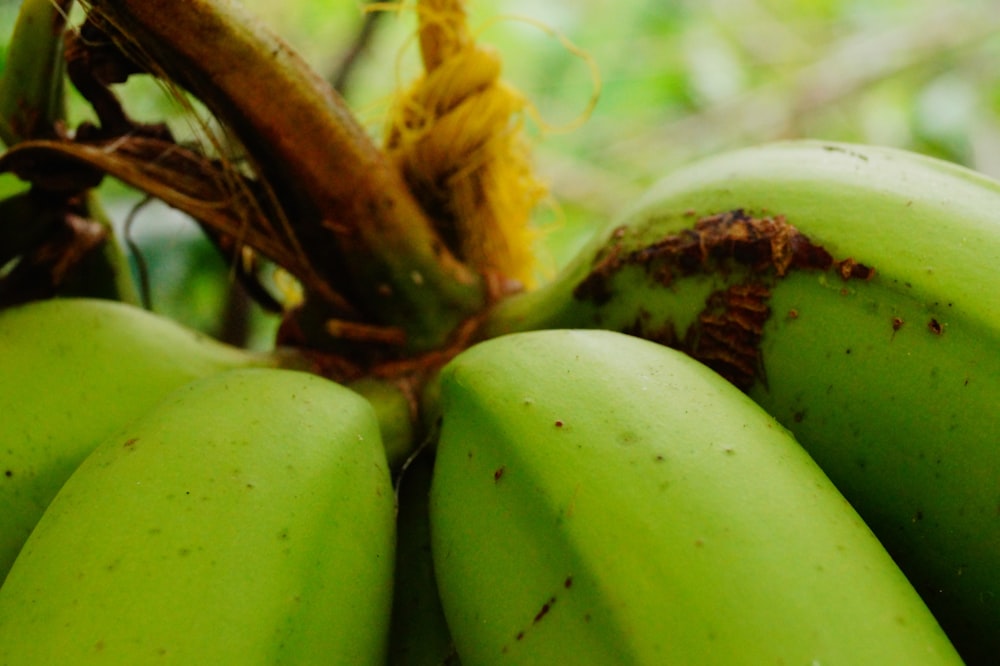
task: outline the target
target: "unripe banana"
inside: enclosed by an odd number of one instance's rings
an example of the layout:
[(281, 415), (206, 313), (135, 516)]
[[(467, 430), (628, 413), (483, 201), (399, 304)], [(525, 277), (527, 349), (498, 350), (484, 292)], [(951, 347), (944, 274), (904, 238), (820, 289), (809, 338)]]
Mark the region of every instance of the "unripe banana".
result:
[(391, 607), (395, 501), (374, 412), (366, 400), (345, 388), (314, 375), (279, 369), (240, 369), (192, 382), (104, 441), (71, 476), (38, 523), (0, 589), (0, 663), (9, 666), (52, 664), (202, 664), (247, 666), (253, 664), (384, 664)]
[(785, 142), (737, 151), (696, 163), (668, 176), (601, 235), (548, 287), (501, 305), (492, 317), (491, 332), (550, 327), (598, 327), (627, 332), (681, 348), (726, 375), (789, 428), (866, 520), (913, 582), (969, 663), (996, 663), (1000, 650), (1000, 274), (1000, 183), (958, 166), (896, 150), (819, 142)]
[(414, 423), (416, 408), (411, 405), (411, 398), (403, 387), (388, 379), (368, 376), (351, 382), (346, 386), (370, 402), (374, 408), (380, 424), (381, 436), (391, 470), (399, 470), (413, 453), (416, 445), (417, 428)]
[(397, 546), (393, 610), (388, 663), (392, 666), (460, 666), (440, 602), (432, 561), (428, 507), (433, 464), (430, 450), (424, 450), (410, 461), (400, 479), (398, 491)]
[(442, 420), (430, 504), (433, 554), (443, 607), (459, 654), (464, 664), (844, 664), (958, 664), (962, 663), (922, 601), (864, 523), (786, 430), (743, 394), (699, 362), (663, 346), (614, 332), (549, 330), (504, 336), (470, 348), (445, 367), (441, 374)]
[(168, 393), (197, 378), (237, 367), (275, 365), (276, 358), (227, 346), (139, 308), (111, 301), (86, 299), (59, 299), (32, 303), (0, 311), (0, 367), (4, 373), (0, 388), (0, 535), (0, 581), (5, 575), (26, 538), (57, 490), (88, 453), (112, 431), (146, 411)]

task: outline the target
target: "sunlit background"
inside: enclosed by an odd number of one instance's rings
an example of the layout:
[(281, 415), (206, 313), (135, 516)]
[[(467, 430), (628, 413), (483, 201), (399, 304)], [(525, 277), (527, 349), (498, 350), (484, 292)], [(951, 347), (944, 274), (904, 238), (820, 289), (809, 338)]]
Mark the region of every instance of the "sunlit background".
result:
[[(896, 146), (948, 159), (1000, 178), (1000, 3), (990, 0), (596, 0), (470, 0), (469, 10), (480, 41), (494, 45), (505, 59), (505, 78), (530, 97), (545, 127), (529, 119), (538, 170), (551, 187), (553, 203), (539, 211), (539, 224), (555, 225), (551, 236), (557, 262), (579, 245), (582, 231), (611, 219), (653, 181), (699, 156), (774, 139), (808, 137)], [(367, 16), (357, 0), (245, 0), (245, 4), (331, 81), (344, 77), (343, 93), (360, 120), (378, 138), (392, 92), (416, 74), (419, 63), (412, 37), (416, 20), (412, 9), (380, 12), (367, 41), (358, 41)], [(149, 206), (135, 214), (131, 231), (148, 268), (153, 308), (207, 331), (217, 333), (221, 299), (232, 298), (225, 267), (189, 221), (163, 207)], [(139, 118), (183, 124), (175, 105), (148, 81), (137, 80), (124, 87), (129, 109)], [(102, 193), (113, 216), (122, 224), (141, 197), (109, 182)], [(0, 1), (0, 32), (6, 40), (20, 3)], [(250, 344), (266, 344), (272, 322), (251, 329)], [(75, 120), (86, 117), (86, 109), (77, 102), (71, 110)], [(358, 56), (344, 76), (343, 64), (360, 45)]]

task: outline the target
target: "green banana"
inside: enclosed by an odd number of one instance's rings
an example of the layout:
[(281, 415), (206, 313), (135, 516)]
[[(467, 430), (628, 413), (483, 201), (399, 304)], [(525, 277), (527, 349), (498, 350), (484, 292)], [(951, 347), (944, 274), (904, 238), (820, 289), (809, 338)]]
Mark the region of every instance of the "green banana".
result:
[(460, 659), (467, 664), (919, 664), (958, 664), (962, 662), (924, 604), (868, 528), (788, 432), (743, 394), (701, 363), (661, 345), (611, 331), (553, 330), (508, 335), (478, 344), (456, 357), (441, 373), (441, 422), (430, 502), (432, 549), (442, 602)]
[(597, 238), (547, 287), (499, 305), (485, 328), (488, 335), (530, 328), (597, 327), (627, 332), (683, 349), (728, 377), (790, 429), (877, 534), (917, 588), (969, 663), (995, 663), (1000, 650), (1000, 273), (1000, 183), (949, 163), (897, 150), (799, 140), (746, 149), (703, 160), (667, 176)]
[(193, 381), (105, 440), (71, 476), (40, 520), (0, 589), (0, 663), (10, 666), (48, 664), (351, 664), (381, 664), (385, 661), (391, 606), (395, 508), (393, 491), (374, 411), (367, 401), (340, 385), (307, 373), (276, 369), (240, 369)]
[(168, 393), (197, 378), (237, 367), (276, 365), (277, 355), (247, 352), (220, 343), (139, 308), (112, 301), (89, 299), (61, 299), (35, 302), (0, 311), (0, 364), (6, 380), (0, 384), (0, 535), (0, 581), (5, 576), (18, 551), (53, 496), (87, 454), (112, 431), (146, 411)]
[(414, 421), (416, 408), (410, 405), (411, 399), (404, 387), (397, 384), (390, 379), (368, 376), (349, 382), (346, 386), (369, 401), (375, 409), (380, 425), (381, 437), (386, 450), (387, 459), (392, 470), (399, 470), (414, 452), (418, 430)]
[(406, 465), (398, 485), (397, 545), (394, 596), (388, 663), (392, 666), (458, 666), (459, 662), (439, 599), (431, 552), (428, 504), (433, 465), (433, 458), (429, 449), (424, 449)]

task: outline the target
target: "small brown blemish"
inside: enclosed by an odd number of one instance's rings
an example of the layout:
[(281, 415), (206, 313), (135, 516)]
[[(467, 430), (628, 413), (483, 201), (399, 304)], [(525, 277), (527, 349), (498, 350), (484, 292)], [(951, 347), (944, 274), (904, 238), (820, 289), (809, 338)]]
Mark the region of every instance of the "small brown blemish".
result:
[(875, 273), (875, 269), (858, 262), (852, 258), (846, 258), (836, 264), (839, 273), (844, 280), (853, 279), (871, 280)]
[(131, 449), (138, 442), (138, 438), (132, 437), (134, 438), (130, 438), (124, 442), (123, 447)]
[(795, 423), (800, 423), (804, 420), (805, 416), (805, 410), (799, 410), (793, 414), (792, 418)]
[(797, 309), (790, 309), (787, 314), (787, 318), (793, 320), (798, 319), (799, 317), (799, 313)]
[(4, 473), (4, 477), (10, 478), (14, 476), (14, 472), (10, 469), (6, 469)]
[(561, 420), (555, 420), (554, 424), (556, 428), (561, 428), (564, 426), (564, 422)]
[(503, 465), (496, 469), (493, 476), (496, 483), (501, 479), (505, 472), (505, 467)]
[(541, 608), (538, 612), (533, 619), (533, 623), (537, 623), (547, 615), (556, 601), (556, 597), (551, 597), (547, 602), (543, 604)]
[(564, 585), (563, 583), (564, 588), (568, 589), (572, 587), (573, 581), (573, 580), (572, 576), (568, 576), (564, 581)]
[(935, 318), (931, 318), (928, 324), (928, 329), (932, 334), (937, 335), (942, 335), (943, 331), (943, 327), (941, 323)]
[(524, 636), (525, 636), (525, 632), (523, 630), (518, 632), (515, 638), (519, 641), (523, 640)]
[(904, 324), (904, 320), (898, 316), (892, 318), (892, 329), (894, 333), (900, 330)]

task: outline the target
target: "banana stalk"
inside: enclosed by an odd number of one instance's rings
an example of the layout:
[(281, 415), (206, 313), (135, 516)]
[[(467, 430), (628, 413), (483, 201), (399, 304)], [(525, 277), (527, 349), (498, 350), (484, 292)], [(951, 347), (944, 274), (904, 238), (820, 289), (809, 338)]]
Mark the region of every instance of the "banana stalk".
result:
[(733, 381), (789, 428), (870, 525), (930, 606), (969, 663), (993, 663), (1000, 652), (1000, 481), (1000, 285), (996, 268), (1000, 261), (1000, 183), (955, 165), (896, 150), (821, 142), (786, 142), (738, 151), (701, 161), (666, 177), (602, 233), (553, 284), (497, 306), (484, 328), (489, 335), (521, 329), (576, 326), (623, 331), (683, 349)]
[[(112, 229), (95, 195), (91, 193), (74, 200), (75, 192), (32, 192), (18, 194), (3, 202), (4, 214), (0, 229), (0, 265), (18, 257), (16, 266), (0, 278), (0, 307), (55, 294), (112, 298), (136, 303), (137, 295), (124, 254), (114, 241)], [(73, 0), (25, 0), (20, 6), (0, 84), (0, 139), (10, 147), (26, 141), (55, 138), (61, 131), (60, 123), (65, 120), (64, 77), (65, 73), (63, 33)]]
[[(405, 331), (404, 346), (415, 351), (439, 346), (461, 320), (483, 307), (484, 295), (481, 279), (449, 253), (400, 175), (349, 112), (342, 99), (292, 49), (236, 4), (220, 0), (113, 2), (94, 0), (86, 4), (90, 15), (133, 60), (159, 77), (189, 90), (240, 140), (268, 191), (260, 207), (277, 210), (279, 232), (291, 232), (285, 251), (298, 253), (303, 273), (313, 270), (347, 298), (357, 310), (348, 314), (355, 319)], [(65, 156), (78, 161), (87, 157), (78, 150)], [(220, 231), (241, 238), (240, 230), (227, 227)]]
[(19, 11), (0, 83), (0, 141), (10, 146), (23, 140), (53, 134), (56, 122), (64, 118), (64, 73), (62, 32), (73, 0), (24, 0)]

